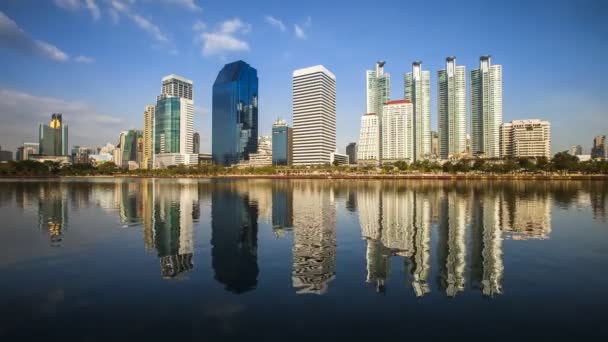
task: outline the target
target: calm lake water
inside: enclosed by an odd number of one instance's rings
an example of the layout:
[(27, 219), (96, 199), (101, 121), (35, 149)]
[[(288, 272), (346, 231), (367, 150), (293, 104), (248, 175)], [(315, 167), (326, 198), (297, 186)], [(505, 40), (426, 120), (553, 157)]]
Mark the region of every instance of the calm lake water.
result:
[(335, 340), (342, 335), (363, 338), (420, 336), (431, 340), (442, 336), (495, 337), (541, 337), (570, 335), (608, 337), (608, 182), (544, 181), (494, 182), (468, 181), (207, 180), (103, 179), (87, 180), (0, 181), (0, 341), (33, 339), (101, 341), (128, 340), (312, 340)]

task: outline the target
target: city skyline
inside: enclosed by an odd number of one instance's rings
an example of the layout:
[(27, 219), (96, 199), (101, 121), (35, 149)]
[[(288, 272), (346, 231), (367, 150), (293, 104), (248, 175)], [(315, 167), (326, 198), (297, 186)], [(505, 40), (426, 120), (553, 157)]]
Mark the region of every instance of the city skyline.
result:
[[(117, 131), (143, 127), (142, 109), (156, 92), (156, 81), (164, 75), (175, 72), (196, 82), (195, 131), (201, 132), (201, 151), (210, 152), (211, 87), (214, 75), (225, 62), (242, 59), (256, 66), (260, 73), (260, 92), (273, 95), (260, 101), (260, 135), (269, 135), (274, 118), (291, 118), (290, 72), (309, 65), (323, 64), (337, 76), (337, 144), (340, 151), (358, 136), (358, 119), (365, 107), (362, 73), (378, 60), (387, 60), (386, 71), (400, 78), (413, 60), (422, 60), (431, 77), (431, 130), (437, 128), (436, 72), (444, 67), (445, 56), (456, 55), (460, 64), (471, 70), (476, 67), (478, 55), (493, 54), (495, 63), (505, 66), (503, 121), (535, 116), (552, 122), (552, 151), (567, 150), (571, 145), (580, 144), (589, 149), (588, 137), (603, 134), (608, 130), (602, 116), (606, 103), (600, 94), (599, 77), (581, 80), (579, 73), (594, 75), (603, 72), (599, 62), (607, 52), (600, 40), (606, 30), (600, 23), (606, 8), (602, 4), (552, 3), (552, 11), (542, 11), (545, 1), (526, 3), (526, 12), (515, 5), (491, 4), (487, 10), (479, 10), (475, 2), (465, 2), (452, 9), (458, 21), (469, 22), (471, 8), (482, 12), (484, 31), (479, 32), (478, 25), (455, 25), (459, 37), (477, 32), (480, 39), (466, 41), (436, 36), (448, 27), (440, 23), (441, 15), (429, 13), (424, 21), (414, 17), (411, 28), (421, 33), (406, 44), (396, 46), (390, 43), (399, 33), (390, 25), (383, 39), (373, 38), (375, 47), (354, 56), (348, 52), (354, 45), (343, 45), (353, 33), (359, 35), (358, 44), (372, 44), (368, 34), (353, 25), (365, 15), (360, 9), (348, 9), (349, 13), (337, 19), (311, 7), (306, 10), (277, 9), (271, 2), (257, 5), (243, 4), (245, 15), (236, 17), (218, 4), (195, 2), (196, 8), (181, 6), (176, 2), (162, 1), (156, 6), (150, 1), (95, 1), (100, 11), (96, 17), (84, 7), (70, 8), (58, 6), (61, 1), (38, 2), (40, 13), (28, 12), (33, 0), (0, 4), (3, 36), (0, 46), (4, 52), (0, 58), (4, 79), (0, 86), (0, 113), (3, 117), (0, 144), (13, 152), (22, 142), (35, 141), (35, 133), (24, 119), (35, 121), (53, 112), (63, 112), (73, 127), (71, 140), (75, 145), (90, 146), (114, 142)], [(231, 51), (209, 40), (214, 37), (235, 38)], [(401, 81), (392, 86), (390, 99), (400, 99), (403, 92)], [(574, 112), (582, 129), (569, 130), (569, 118)], [(574, 68), (569, 67), (571, 62), (589, 55), (594, 56)], [(140, 28), (133, 18), (141, 18), (153, 25)], [(508, 24), (514, 16), (519, 24), (516, 33)], [(121, 34), (110, 44), (107, 38), (120, 30)], [(535, 32), (523, 41), (518, 33)], [(73, 79), (80, 80), (78, 88), (68, 86)], [(183, 24), (173, 23), (175, 16), (183, 16)], [(437, 24), (438, 33), (423, 30)], [(116, 10), (114, 3), (124, 3), (129, 6)], [(436, 3), (424, 4), (422, 10), (430, 10)], [(79, 25), (79, 32), (70, 32), (71, 25)], [(125, 54), (109, 54), (116, 49), (124, 50)], [(49, 19), (62, 25), (46, 25)], [(569, 82), (557, 82), (557, 75)]]

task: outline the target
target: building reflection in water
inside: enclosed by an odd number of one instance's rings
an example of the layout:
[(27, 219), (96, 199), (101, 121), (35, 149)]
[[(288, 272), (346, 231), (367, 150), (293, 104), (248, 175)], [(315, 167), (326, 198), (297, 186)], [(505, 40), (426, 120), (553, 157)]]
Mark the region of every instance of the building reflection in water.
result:
[(217, 188), (213, 188), (211, 210), (211, 221), (212, 233), (211, 242), (212, 248), (211, 252), (212, 262), (216, 280), (224, 285), (226, 290), (237, 293), (242, 293), (256, 288), (259, 271), (257, 261), (258, 208), (256, 201), (250, 201), (248, 194), (239, 194), (232, 184), (225, 184), (219, 183)]
[[(110, 182), (52, 182), (3, 184), (0, 202), (16, 201), (18, 208), (37, 210), (38, 228), (49, 238), (51, 246), (61, 247), (67, 232), (69, 211), (92, 206), (96, 206), (117, 216), (123, 226), (143, 225), (143, 245), (158, 256), (162, 278), (175, 278), (193, 269), (193, 226), (201, 215), (199, 198), (204, 198), (211, 207), (211, 262), (216, 280), (231, 292), (242, 293), (256, 288), (259, 276), (258, 255), (258, 224), (271, 226), (276, 236), (285, 237), (293, 236), (291, 282), (297, 293), (325, 294), (336, 273), (336, 202), (333, 198), (344, 199), (346, 212), (357, 212), (362, 236), (366, 244), (366, 282), (372, 284), (376, 292), (385, 293), (390, 276), (399, 276), (418, 298), (431, 292), (431, 281), (443, 295), (454, 297), (469, 289), (490, 297), (503, 293), (503, 238), (516, 245), (521, 240), (543, 240), (551, 237), (551, 212), (554, 205), (561, 207), (575, 206), (591, 208), (595, 219), (604, 221), (608, 204), (608, 192), (597, 186), (582, 187), (581, 183), (557, 182), (538, 183), (523, 182), (459, 184), (455, 183), (358, 181), (354, 183), (298, 180), (278, 181), (199, 182), (192, 180), (117, 179)], [(400, 272), (391, 271), (391, 258), (397, 258)]]
[(38, 201), (38, 223), (40, 230), (48, 234), (50, 241), (50, 245), (54, 247), (60, 247), (63, 239), (64, 232), (67, 228), (68, 220), (68, 198), (67, 187), (63, 184), (49, 183), (45, 183), (40, 186)]
[(335, 278), (336, 266), (336, 208), (331, 187), (322, 187), (324, 183), (300, 181), (302, 182), (294, 182), (293, 195), (295, 202), (293, 212), (294, 229), (293, 234), (293, 251), (292, 284), (299, 294), (322, 294), (327, 291), (329, 283)]

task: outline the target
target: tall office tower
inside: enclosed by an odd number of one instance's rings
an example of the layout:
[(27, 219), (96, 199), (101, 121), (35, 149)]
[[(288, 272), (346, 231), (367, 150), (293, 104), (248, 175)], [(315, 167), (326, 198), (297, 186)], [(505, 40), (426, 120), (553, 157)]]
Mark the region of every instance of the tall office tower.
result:
[(331, 154), (336, 150), (336, 80), (335, 75), (321, 65), (301, 69), (293, 71), (293, 124), (294, 128), (293, 149), (294, 165), (326, 164), (331, 162)]
[(53, 113), (51, 118), (50, 125), (45, 125), (39, 122), (39, 154), (43, 156), (69, 156), (68, 145), (68, 125), (62, 121), (62, 113)]
[(352, 142), (348, 144), (346, 148), (346, 153), (349, 157), (349, 163), (352, 164), (357, 164), (357, 150), (358, 148), (356, 143), (354, 142)]
[(606, 136), (604, 135), (600, 135), (602, 136), (597, 136), (594, 138), (593, 145), (591, 152), (591, 157), (594, 158), (608, 158), (608, 149), (606, 146)]
[(212, 129), (214, 133), (212, 137), (212, 156), (215, 164), (228, 166), (244, 160), (249, 160), (249, 154), (257, 152), (258, 140), (258, 81), (257, 70), (241, 60), (225, 65), (219, 73), (213, 85), (212, 105)]
[(392, 161), (403, 160), (412, 162), (414, 149), (414, 116), (412, 103), (408, 100), (397, 100), (386, 103), (383, 107), (383, 124), (384, 130), (382, 131), (381, 160)]
[(412, 102), (414, 109), (414, 161), (425, 159), (429, 157), (431, 152), (430, 106), (430, 72), (422, 70), (422, 61), (416, 61), (412, 63), (412, 72), (404, 74), (404, 99)]
[(194, 165), (198, 164), (198, 155), (192, 154), (193, 146), (193, 122), (194, 108), (192, 96), (192, 81), (176, 75), (168, 75), (162, 79), (161, 95), (157, 96), (157, 102), (154, 114), (154, 164), (155, 168), (165, 168), (172, 165)]
[(509, 123), (504, 123), (501, 128), (501, 134), (500, 138), (501, 144), (501, 157), (538, 157), (543, 156), (549, 158), (551, 157), (551, 141), (550, 122), (536, 119), (530, 120), (514, 120)]
[(574, 145), (572, 146), (571, 147), (569, 153), (572, 155), (576, 156), (584, 154), (582, 152), (582, 146), (580, 145)]
[(466, 153), (466, 79), (464, 66), (456, 66), (456, 58), (452, 56), (446, 58), (446, 69), (438, 71), (438, 91), (437, 100), (439, 139), (439, 158), (446, 159), (451, 156), (461, 155)]
[(374, 113), (369, 113), (361, 116), (361, 125), (360, 132), (357, 155), (357, 159), (358, 163), (366, 163), (371, 162), (376, 163), (380, 160), (379, 149), (379, 123), (378, 116)]
[(293, 152), (292, 148), (293, 144), (293, 129), (288, 126), (286, 121), (281, 119), (277, 119), (272, 126), (272, 165), (291, 165), (293, 160)]
[(385, 61), (378, 61), (375, 66), (375, 70), (366, 70), (366, 105), (367, 113), (375, 113), (379, 119), (379, 134), (380, 140), (378, 140), (380, 155), (382, 150), (382, 127), (383, 105), (390, 101), (390, 74), (384, 72)]
[(143, 155), (142, 168), (149, 169), (153, 168), (154, 135), (154, 126), (155, 106), (150, 104), (146, 105), (144, 113), (144, 120), (143, 143)]
[(503, 116), (502, 113), (502, 65), (491, 65), (491, 56), (481, 56), (479, 69), (472, 70), (470, 76), (470, 87), (471, 135), (472, 141), (471, 145), (472, 155), (477, 156), (482, 156), (490, 158), (500, 157), (500, 144), (499, 139)]

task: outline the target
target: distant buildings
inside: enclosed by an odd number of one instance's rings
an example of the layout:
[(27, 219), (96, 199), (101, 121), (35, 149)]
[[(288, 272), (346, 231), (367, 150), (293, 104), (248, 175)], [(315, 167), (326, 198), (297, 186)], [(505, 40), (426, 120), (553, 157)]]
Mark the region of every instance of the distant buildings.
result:
[(578, 156), (583, 154), (582, 150), (582, 146), (580, 145), (573, 145), (570, 149), (569, 153), (574, 156)]
[(339, 165), (348, 165), (349, 163), (349, 158), (348, 154), (344, 154), (338, 153), (337, 151), (333, 153), (332, 152), (330, 161), (332, 164)]
[(439, 158), (439, 136), (437, 131), (431, 131), (431, 156), (433, 156), (435, 158)]
[(460, 155), (466, 153), (466, 81), (465, 66), (456, 66), (456, 58), (452, 56), (446, 58), (446, 69), (438, 71), (438, 89), (437, 100), (439, 143), (439, 157), (444, 160), (452, 156)]
[(15, 159), (19, 161), (26, 160), (28, 160), (30, 155), (38, 155), (39, 153), (39, 143), (23, 143), (23, 145), (19, 147), (18, 147)]
[(538, 157), (543, 156), (551, 159), (551, 152), (550, 147), (551, 143), (550, 122), (534, 119), (532, 120), (513, 120), (512, 122), (503, 124), (501, 131), (502, 150), (501, 155), (504, 157)]
[(378, 116), (374, 113), (367, 113), (361, 117), (361, 124), (357, 156), (357, 162), (361, 164), (376, 164), (380, 161), (379, 148), (379, 123)]
[(293, 161), (293, 129), (288, 126), (285, 120), (277, 119), (272, 126), (272, 165), (291, 165)]
[(62, 113), (52, 113), (50, 124), (46, 125), (39, 123), (39, 155), (44, 156), (69, 156), (68, 143), (68, 125), (62, 121)]
[(381, 156), (383, 161), (395, 161), (399, 160), (414, 161), (415, 140), (414, 125), (414, 109), (411, 101), (407, 100), (394, 100), (383, 105), (383, 123)]
[(154, 144), (154, 123), (155, 111), (156, 107), (150, 104), (145, 106), (144, 117), (143, 144), (143, 153), (142, 168), (147, 169), (153, 168)]
[(254, 167), (271, 166), (272, 164), (272, 157), (273, 147), (272, 136), (258, 136), (258, 148), (256, 153), (251, 153), (248, 161), (241, 161), (246, 165)]
[(162, 79), (161, 95), (157, 96), (157, 102), (154, 115), (154, 160), (155, 168), (164, 168), (174, 165), (194, 165), (198, 164), (198, 155), (193, 154), (193, 115), (194, 108), (192, 94), (192, 89), (193, 85), (192, 81), (173, 74), (167, 76)]
[(594, 158), (608, 158), (608, 153), (607, 155), (608, 150), (606, 144), (606, 136), (604, 135), (599, 135), (601, 136), (596, 136), (593, 141), (593, 146), (591, 152), (591, 157)]
[(321, 65), (310, 67), (293, 71), (293, 122), (294, 128), (293, 149), (294, 165), (330, 164), (331, 153), (335, 152), (336, 144), (336, 80), (335, 75)]
[(243, 61), (239, 60), (225, 65), (218, 75), (213, 85), (212, 106), (212, 129), (215, 134), (212, 135), (212, 155), (216, 164), (222, 166), (228, 166), (238, 163), (243, 160), (249, 160), (249, 154), (257, 152), (258, 140), (258, 81), (257, 70)]
[(379, 132), (379, 154), (382, 154), (382, 147), (383, 117), (383, 105), (390, 101), (390, 74), (384, 72), (385, 61), (378, 61), (375, 66), (375, 70), (366, 70), (366, 105), (367, 113), (374, 113), (378, 116)]
[(492, 158), (500, 157), (500, 127), (502, 123), (502, 65), (491, 65), (491, 56), (481, 56), (479, 69), (472, 70), (470, 75), (471, 121), (472, 154), (476, 156), (482, 156)]
[(349, 163), (352, 164), (357, 164), (357, 144), (354, 142), (350, 142), (346, 147), (346, 153), (349, 157)]
[(412, 72), (404, 74), (404, 99), (412, 102), (414, 114), (414, 140), (413, 161), (429, 158), (431, 151), (431, 139), (430, 87), (430, 72), (422, 70), (422, 61), (416, 61), (412, 63)]
[(2, 150), (0, 145), (0, 162), (7, 161), (12, 161), (13, 159), (13, 152), (11, 151)]
[(200, 136), (198, 132), (195, 132), (193, 135), (193, 152), (191, 153), (198, 154), (200, 153)]
[(88, 164), (90, 163), (89, 158), (90, 155), (95, 155), (96, 153), (95, 149), (74, 145), (71, 152), (72, 163), (75, 164)]

